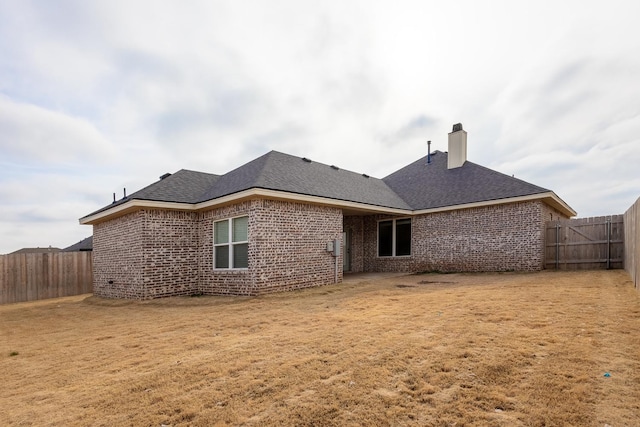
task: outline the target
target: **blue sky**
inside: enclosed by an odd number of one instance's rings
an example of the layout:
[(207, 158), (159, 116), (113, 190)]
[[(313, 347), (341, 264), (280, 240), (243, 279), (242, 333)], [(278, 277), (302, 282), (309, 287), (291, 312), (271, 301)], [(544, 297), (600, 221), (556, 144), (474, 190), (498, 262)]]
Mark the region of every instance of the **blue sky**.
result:
[(623, 213), (640, 195), (640, 25), (640, 3), (633, 1), (324, 1), (48, 1), (0, 0), (0, 254), (26, 247), (68, 246), (92, 234), (91, 226), (80, 226), (77, 219), (111, 202), (113, 193), (130, 193), (157, 180), (160, 175), (184, 168), (221, 174), (274, 149), (381, 178), (427, 153), (426, 140), (432, 140), (432, 149), (445, 151), (451, 125), (461, 121), (468, 133), (468, 160), (556, 191), (581, 217)]

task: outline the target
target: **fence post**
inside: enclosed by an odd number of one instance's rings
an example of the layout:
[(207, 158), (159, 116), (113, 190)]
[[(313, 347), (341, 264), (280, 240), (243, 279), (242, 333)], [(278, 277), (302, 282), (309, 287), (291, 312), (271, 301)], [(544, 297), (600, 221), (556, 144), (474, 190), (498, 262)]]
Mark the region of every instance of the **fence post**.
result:
[(606, 229), (607, 243), (606, 249), (607, 259), (607, 270), (611, 269), (611, 258), (610, 253), (611, 231), (611, 221), (608, 217), (605, 224)]
[(555, 253), (556, 257), (555, 258), (556, 270), (560, 269), (559, 268), (559, 236), (560, 224), (558, 223), (556, 223), (556, 234), (555, 238), (556, 242), (556, 249)]

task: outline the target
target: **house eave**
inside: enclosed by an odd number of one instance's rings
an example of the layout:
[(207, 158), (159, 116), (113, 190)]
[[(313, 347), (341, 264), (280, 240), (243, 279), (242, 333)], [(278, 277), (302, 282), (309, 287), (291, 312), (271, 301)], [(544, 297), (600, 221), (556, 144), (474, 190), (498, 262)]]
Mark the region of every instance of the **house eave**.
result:
[(85, 225), (92, 225), (142, 209), (160, 209), (199, 212), (255, 198), (271, 199), (335, 207), (352, 213), (367, 214), (407, 215), (419, 215), (502, 204), (541, 200), (569, 217), (577, 216), (577, 213), (553, 192), (547, 192), (530, 195), (446, 206), (427, 209), (413, 210), (387, 207), (315, 196), (258, 188), (254, 188), (195, 204), (132, 199), (124, 203), (88, 216), (79, 219), (79, 223)]
[(81, 218), (79, 220), (80, 225), (92, 225), (117, 217), (142, 209), (148, 208), (189, 211), (193, 210), (193, 204), (186, 203), (168, 202), (134, 199), (132, 199), (124, 203), (118, 205)]
[(196, 211), (205, 210), (222, 205), (233, 203), (243, 200), (253, 198), (273, 199), (278, 200), (306, 203), (360, 211), (364, 213), (388, 213), (405, 215), (411, 212), (407, 209), (388, 207), (325, 197), (308, 195), (261, 188), (254, 188), (240, 192), (196, 204)]
[(378, 213), (404, 215), (410, 215), (413, 211), (406, 209), (380, 206), (363, 203), (328, 198), (259, 188), (253, 188), (195, 204), (134, 199), (85, 217), (79, 219), (81, 225), (92, 225), (142, 209), (161, 209), (199, 212), (255, 198), (270, 199), (306, 203), (325, 206), (329, 206), (359, 212), (363, 214), (374, 214)]
[(569, 217), (573, 217), (577, 215), (576, 211), (574, 210), (561, 199), (552, 191), (529, 195), (475, 202), (470, 203), (446, 206), (427, 209), (422, 209), (413, 211), (414, 215), (426, 214), (481, 207), (503, 204), (541, 200), (559, 211)]

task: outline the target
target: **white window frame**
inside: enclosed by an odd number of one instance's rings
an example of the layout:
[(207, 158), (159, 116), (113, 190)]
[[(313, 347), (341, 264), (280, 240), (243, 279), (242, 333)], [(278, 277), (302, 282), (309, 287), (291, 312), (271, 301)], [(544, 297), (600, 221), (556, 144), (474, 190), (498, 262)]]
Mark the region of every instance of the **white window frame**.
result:
[[(413, 230), (413, 222), (411, 217), (404, 217), (402, 218), (394, 218), (382, 219), (377, 221), (377, 237), (376, 254), (378, 258), (404, 258), (412, 256), (412, 246), (413, 238), (412, 240)], [(410, 240), (409, 255), (396, 255), (396, 244), (397, 238), (396, 229), (397, 231), (396, 225), (397, 221), (407, 220), (409, 218), (411, 227)], [(392, 255), (380, 255), (380, 222), (392, 222), (392, 243)]]
[[(237, 245), (246, 244), (248, 247), (248, 230), (249, 226), (248, 221), (248, 215), (239, 215), (237, 216), (220, 219), (213, 221), (213, 268), (216, 270), (226, 271), (227, 270), (247, 270), (249, 267), (237, 267), (233, 266), (233, 247)], [(247, 240), (233, 242), (233, 222), (235, 219), (247, 217)], [(216, 228), (215, 223), (227, 221), (228, 225), (228, 242), (215, 244), (216, 239), (215, 232)], [(216, 248), (228, 246), (228, 253), (229, 267), (216, 267)], [(247, 258), (247, 265), (249, 261)]]

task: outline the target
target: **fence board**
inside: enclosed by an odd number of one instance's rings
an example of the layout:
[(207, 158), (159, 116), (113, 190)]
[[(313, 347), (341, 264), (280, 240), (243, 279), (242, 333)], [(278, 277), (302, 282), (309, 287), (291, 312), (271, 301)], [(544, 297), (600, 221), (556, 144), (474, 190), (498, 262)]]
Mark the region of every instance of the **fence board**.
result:
[(623, 268), (624, 260), (624, 222), (623, 215), (614, 215), (603, 217), (596, 217), (546, 222), (545, 231), (545, 268), (571, 270)]
[(93, 292), (92, 261), (92, 252), (60, 252), (58, 253), (29, 253), (0, 255), (0, 304), (76, 295)]
[(640, 198), (624, 213), (625, 229), (625, 269), (630, 275), (636, 289), (640, 289)]
[(8, 275), (6, 271), (6, 264), (4, 256), (0, 256), (0, 302), (8, 298), (8, 289), (6, 285), (6, 278)]

